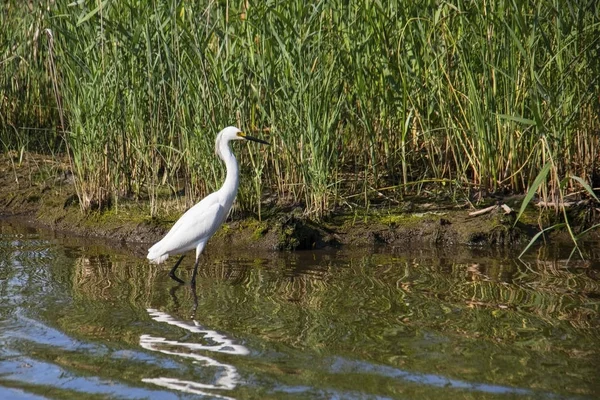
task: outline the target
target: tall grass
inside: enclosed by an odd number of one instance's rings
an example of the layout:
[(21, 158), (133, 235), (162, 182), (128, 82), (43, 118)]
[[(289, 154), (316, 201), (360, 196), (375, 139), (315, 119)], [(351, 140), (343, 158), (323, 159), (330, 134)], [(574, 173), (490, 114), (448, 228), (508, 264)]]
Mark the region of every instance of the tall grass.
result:
[[(148, 2), (132, 0), (98, 2), (38, 1), (30, 10), (14, 0), (7, 1), (0, 10), (1, 88), (0, 137), (5, 148), (57, 145), (72, 157), (82, 210), (109, 206), (125, 197), (148, 198), (152, 215), (161, 212), (161, 197), (185, 190), (185, 206), (219, 185), (224, 172), (213, 151), (215, 133), (230, 124), (272, 141), (272, 147), (239, 149), (244, 176), (239, 199), (240, 207), (258, 212), (265, 192), (273, 191), (282, 202), (302, 204), (309, 215), (321, 216), (340, 206), (366, 205), (378, 192), (393, 200), (420, 188), (443, 183), (465, 196), (475, 190), (525, 192), (550, 159), (554, 169), (539, 189), (542, 194), (556, 197), (561, 179), (572, 174), (598, 186), (598, 152), (600, 73), (600, 20), (596, 1), (551, 0), (515, 2), (504, 0), (487, 1), (351, 2), (338, 1), (196, 2), (177, 0)], [(53, 34), (57, 77), (49, 74), (50, 47), (41, 32), (48, 27)], [(59, 113), (65, 113), (65, 125), (58, 122)], [(52, 92), (52, 79), (59, 90)]]
[(7, 1), (0, 4), (0, 77), (0, 143), (2, 151), (15, 150), (22, 152), (32, 148), (43, 148), (47, 150), (54, 150), (58, 144), (55, 128), (58, 119), (52, 98), (52, 87), (49, 76), (46, 72), (45, 63), (47, 55), (44, 51), (44, 40), (43, 29), (46, 22), (46, 13), (42, 10), (29, 8), (16, 1)]

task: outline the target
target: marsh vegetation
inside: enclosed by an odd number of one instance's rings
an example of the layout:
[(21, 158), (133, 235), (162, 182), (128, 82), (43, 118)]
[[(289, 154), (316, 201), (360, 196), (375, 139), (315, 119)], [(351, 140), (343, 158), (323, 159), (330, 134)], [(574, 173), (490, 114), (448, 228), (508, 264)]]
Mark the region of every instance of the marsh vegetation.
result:
[(224, 174), (213, 153), (214, 134), (231, 123), (274, 144), (268, 149), (249, 148), (238, 151), (245, 175), (237, 202), (241, 209), (261, 214), (261, 201), (273, 194), (282, 203), (301, 205), (308, 216), (320, 217), (334, 210), (368, 206), (376, 200), (395, 204), (408, 194), (464, 200), (475, 193), (525, 193), (546, 168), (536, 192), (552, 201), (566, 194), (584, 191), (580, 181), (564, 179), (575, 175), (591, 186), (598, 185), (600, 41), (600, 13), (595, 0), (489, 1), (347, 2), (338, 0), (269, 2), (226, 1), (198, 2), (175, 0), (149, 3), (137, 0), (92, 2), (7, 0), (0, 7), (0, 105), (0, 138), (4, 151), (16, 151), (17, 159), (31, 150), (65, 158), (72, 171), (81, 210), (104, 209), (129, 198), (147, 200), (149, 215), (161, 214), (162, 200), (176, 196), (184, 208), (219, 185)]

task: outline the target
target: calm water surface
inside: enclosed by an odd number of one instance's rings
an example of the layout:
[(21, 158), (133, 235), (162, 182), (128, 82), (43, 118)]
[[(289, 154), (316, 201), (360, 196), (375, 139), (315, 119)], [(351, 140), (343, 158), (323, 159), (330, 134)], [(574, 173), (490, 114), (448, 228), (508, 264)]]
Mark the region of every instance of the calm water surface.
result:
[[(145, 246), (121, 248), (86, 239), (67, 238), (0, 219), (0, 399), (76, 398), (170, 399), (187, 398), (284, 399), (588, 399), (600, 397), (600, 251), (588, 248), (589, 261), (566, 261), (560, 249), (542, 249), (521, 264), (514, 256), (464, 249), (452, 254), (423, 249), (406, 252), (313, 252), (286, 254), (207, 249), (195, 299), (189, 287), (179, 287), (167, 277), (169, 266), (149, 266), (144, 258)], [(182, 277), (190, 279), (193, 257), (188, 257), (181, 269)]]

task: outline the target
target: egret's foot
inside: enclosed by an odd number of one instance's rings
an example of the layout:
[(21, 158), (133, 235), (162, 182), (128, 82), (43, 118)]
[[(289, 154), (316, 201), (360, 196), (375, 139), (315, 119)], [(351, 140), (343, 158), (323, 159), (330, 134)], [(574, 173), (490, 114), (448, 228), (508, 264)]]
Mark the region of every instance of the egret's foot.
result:
[(176, 276), (174, 272), (172, 270), (169, 274), (170, 278), (174, 280), (180, 284), (185, 284), (185, 282)]
[(185, 282), (176, 276), (175, 273), (180, 264), (184, 257), (184, 255), (182, 255), (175, 264), (171, 270), (170, 269), (169, 275), (172, 279), (181, 284), (184, 284)]

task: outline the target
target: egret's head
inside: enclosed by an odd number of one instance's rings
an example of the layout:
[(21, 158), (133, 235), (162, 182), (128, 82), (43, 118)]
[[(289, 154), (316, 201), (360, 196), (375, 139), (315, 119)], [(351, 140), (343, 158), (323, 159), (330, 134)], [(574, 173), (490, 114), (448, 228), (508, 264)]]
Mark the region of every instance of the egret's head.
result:
[(218, 152), (220, 142), (227, 142), (231, 140), (249, 140), (268, 145), (269, 143), (263, 140), (247, 135), (239, 129), (237, 127), (229, 126), (220, 131), (217, 137), (216, 142), (216, 147)]
[(233, 126), (230, 126), (225, 128), (220, 131), (217, 137), (217, 141), (224, 141), (226, 142), (232, 140), (238, 140), (242, 139), (241, 135), (243, 135), (243, 132), (239, 129), (238, 128)]

